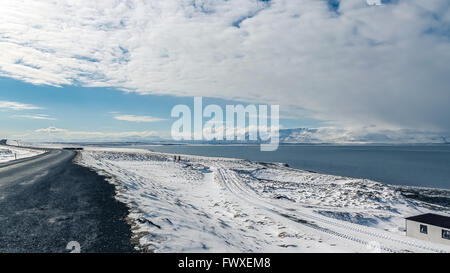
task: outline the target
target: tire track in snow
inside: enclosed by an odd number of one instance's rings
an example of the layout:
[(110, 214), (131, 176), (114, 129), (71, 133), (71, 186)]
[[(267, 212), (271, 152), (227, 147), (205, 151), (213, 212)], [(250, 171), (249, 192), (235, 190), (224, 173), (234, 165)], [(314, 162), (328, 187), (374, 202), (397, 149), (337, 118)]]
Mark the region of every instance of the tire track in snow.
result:
[[(410, 251), (412, 247), (417, 251), (442, 252), (446, 252), (445, 250), (421, 245), (412, 241), (408, 241), (402, 240), (371, 230), (372, 228), (366, 227), (362, 228), (354, 224), (345, 224), (338, 221), (319, 216), (298, 211), (283, 207), (277, 204), (270, 203), (259, 196), (245, 185), (243, 183), (234, 171), (230, 171), (216, 163), (215, 168), (219, 178), (228, 191), (249, 203), (270, 212), (295, 222), (333, 236), (344, 239), (366, 246), (368, 246), (374, 241), (380, 244), (380, 250), (388, 252), (401, 252)], [(337, 231), (336, 228), (347, 231), (351, 231), (355, 234), (350, 234)], [(374, 240), (366, 240), (369, 238)]]

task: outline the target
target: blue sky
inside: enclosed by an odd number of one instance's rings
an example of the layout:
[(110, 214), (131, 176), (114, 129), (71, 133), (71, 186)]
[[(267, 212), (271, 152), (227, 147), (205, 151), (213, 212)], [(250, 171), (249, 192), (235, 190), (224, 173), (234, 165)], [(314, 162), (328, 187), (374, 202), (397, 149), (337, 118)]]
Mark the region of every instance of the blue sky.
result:
[[(52, 137), (39, 135), (34, 132), (39, 129), (53, 127), (72, 131), (117, 132), (128, 132), (155, 131), (155, 137), (165, 139), (170, 138), (170, 130), (172, 123), (176, 119), (170, 117), (171, 109), (178, 104), (185, 104), (193, 109), (193, 97), (179, 97), (164, 95), (145, 95), (133, 92), (125, 92), (113, 88), (95, 87), (83, 87), (71, 85), (58, 87), (43, 85), (36, 85), (13, 79), (0, 77), (0, 101), (14, 102), (38, 107), (40, 109), (29, 109), (17, 110), (4, 108), (0, 110), (0, 121), (3, 125), (2, 129), (3, 137), (45, 140), (51, 141)], [(316, 127), (321, 123), (312, 119), (290, 118), (282, 118), (279, 123), (284, 127)], [(138, 122), (122, 120), (118, 120), (114, 117), (125, 115), (152, 117), (161, 120), (146, 122)], [(208, 104), (218, 104), (224, 109), (226, 104), (249, 104), (244, 102), (230, 101), (203, 97), (204, 106)], [(45, 119), (36, 119), (35, 116), (41, 116)], [(91, 138), (87, 135), (86, 140), (96, 140)], [(150, 141), (154, 138), (146, 138)]]
[[(273, 0), (166, 0), (141, 1), (137, 0), (97, 1), (75, 0), (68, 3), (46, 0), (26, 0), (22, 1), (1, 1), (0, 6), (0, 100), (4, 103), (0, 110), (3, 135), (27, 138), (36, 133), (43, 139), (64, 139), (63, 135), (94, 138), (129, 138), (132, 132), (148, 137), (167, 136), (171, 121), (136, 122), (123, 120), (166, 118), (175, 104), (191, 104), (195, 96), (208, 98), (205, 103), (227, 104), (231, 103), (280, 105), (283, 128), (305, 127), (318, 128), (314, 138), (327, 142), (351, 142), (376, 136), (380, 139), (394, 139), (398, 141), (421, 142), (450, 137), (450, 76), (450, 4), (448, 0), (425, 1), (421, 0), (309, 0), (295, 1)], [(14, 104), (30, 104), (43, 109), (12, 110)]]

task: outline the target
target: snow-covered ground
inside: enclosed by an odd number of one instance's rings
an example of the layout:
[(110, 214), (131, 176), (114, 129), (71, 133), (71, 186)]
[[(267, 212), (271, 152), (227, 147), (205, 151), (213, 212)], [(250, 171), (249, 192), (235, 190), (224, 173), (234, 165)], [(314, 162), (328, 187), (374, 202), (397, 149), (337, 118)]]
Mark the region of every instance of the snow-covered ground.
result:
[(169, 252), (343, 252), (450, 252), (450, 247), (409, 238), (403, 233), (404, 217), (429, 212), (449, 214), (450, 191), (401, 187), (382, 184), (373, 181), (313, 173), (289, 168), (282, 165), (251, 162), (246, 160), (190, 156), (181, 156), (181, 161), (175, 161), (173, 155), (138, 150), (88, 147), (77, 160), (79, 164), (90, 167), (109, 177), (111, 182), (117, 185), (117, 198), (130, 206), (129, 220), (133, 227), (133, 238), (142, 251)]
[(25, 148), (19, 147), (8, 146), (0, 145), (0, 163), (7, 162), (12, 160), (30, 157), (43, 153), (44, 151)]

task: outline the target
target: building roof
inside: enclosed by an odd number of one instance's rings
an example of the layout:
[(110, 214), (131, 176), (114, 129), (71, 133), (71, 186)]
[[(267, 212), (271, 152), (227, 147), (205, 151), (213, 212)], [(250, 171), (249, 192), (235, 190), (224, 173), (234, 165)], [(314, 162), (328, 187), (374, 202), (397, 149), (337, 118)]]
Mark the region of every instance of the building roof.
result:
[(445, 228), (450, 229), (450, 217), (431, 213), (426, 213), (428, 214), (416, 215), (418, 216), (407, 217), (406, 220), (410, 220), (423, 223), (437, 226)]

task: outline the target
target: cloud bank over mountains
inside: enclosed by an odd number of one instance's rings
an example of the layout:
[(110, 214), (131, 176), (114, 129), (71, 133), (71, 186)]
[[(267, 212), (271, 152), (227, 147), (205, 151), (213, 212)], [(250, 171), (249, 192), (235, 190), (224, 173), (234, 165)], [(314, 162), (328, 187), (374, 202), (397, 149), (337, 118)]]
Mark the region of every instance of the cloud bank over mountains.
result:
[(81, 131), (71, 130), (63, 128), (59, 128), (51, 126), (53, 127), (43, 128), (37, 129), (32, 132), (27, 132), (19, 137), (29, 140), (38, 141), (54, 141), (58, 142), (71, 141), (78, 141), (82, 142), (89, 141), (106, 141), (104, 142), (113, 141), (147, 141), (156, 139), (160, 139), (157, 131), (112, 131), (108, 132), (98, 131)]
[(160, 94), (180, 96), (202, 96), (238, 100), (254, 103), (280, 104), (282, 110), (300, 118), (305, 117), (327, 122), (333, 128), (355, 132), (371, 127), (374, 134), (421, 131), (448, 134), (450, 127), (450, 3), (446, 0), (409, 0), (383, 1), (384, 6), (369, 6), (365, 0), (270, 0), (243, 0), (79, 1), (6, 1), (0, 1), (0, 75), (10, 77), (37, 84), (62, 85), (105, 86), (147, 94)]
[[(280, 129), (280, 143), (290, 144), (301, 143), (308, 143), (321, 144), (325, 143), (334, 144), (368, 144), (372, 143), (395, 144), (444, 143), (449, 141), (449, 138), (437, 133), (423, 131), (401, 130), (387, 130), (375, 131), (368, 128), (362, 129), (357, 131), (331, 127), (321, 127), (319, 128), (308, 128)], [(63, 142), (67, 141), (82, 142), (118, 142), (122, 141), (141, 142), (164, 142), (173, 143), (177, 142), (167, 135), (161, 135), (161, 132), (155, 131), (111, 131), (107, 132), (97, 131), (82, 131), (72, 130), (50, 126), (52, 127), (42, 128), (27, 132), (21, 135), (14, 136), (13, 139), (24, 139), (28, 141), (53, 142)], [(246, 132), (246, 141), (240, 141), (214, 140), (206, 141), (185, 141), (181, 140), (180, 143), (245, 143), (249, 141), (248, 134), (248, 128), (242, 130)], [(262, 141), (259, 139), (256, 141), (251, 141), (251, 143), (258, 143)]]

